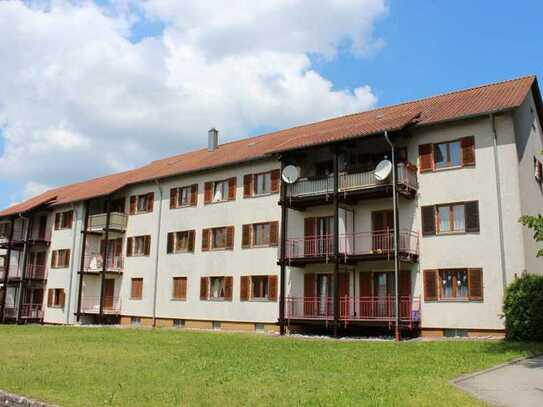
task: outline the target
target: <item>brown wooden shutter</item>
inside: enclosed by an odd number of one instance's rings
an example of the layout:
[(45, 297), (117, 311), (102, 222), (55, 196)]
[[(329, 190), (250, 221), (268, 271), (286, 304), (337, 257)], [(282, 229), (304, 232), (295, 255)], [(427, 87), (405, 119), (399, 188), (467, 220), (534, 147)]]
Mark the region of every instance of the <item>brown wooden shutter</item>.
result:
[(204, 187), (204, 204), (208, 204), (212, 202), (213, 192), (213, 182), (205, 182)]
[(224, 299), (228, 301), (231, 301), (232, 299), (233, 285), (233, 277), (229, 276), (230, 277), (224, 277), (224, 282), (225, 288)]
[(479, 222), (479, 218), (478, 201), (465, 202), (465, 228), (466, 232), (479, 232), (480, 228)]
[(43, 266), (45, 266), (46, 262), (46, 252), (38, 252), (36, 258), (36, 264)]
[(188, 232), (188, 251), (190, 252), (194, 252), (195, 242), (195, 230), (191, 230), (189, 231)]
[(207, 300), (208, 298), (208, 292), (209, 278), (207, 277), (201, 277), (200, 280), (200, 300)]
[(130, 202), (129, 213), (130, 215), (134, 215), (136, 213), (137, 205), (137, 196), (134, 195), (130, 197)]
[(359, 273), (359, 293), (360, 297), (370, 297), (372, 296), (372, 292), (371, 281), (372, 273), (368, 272), (363, 272)]
[(276, 169), (271, 171), (271, 192), (273, 193), (277, 193), (279, 192), (280, 184), (280, 169)]
[(176, 208), (178, 205), (177, 206), (178, 199), (178, 195), (179, 189), (177, 188), (171, 188), (170, 193), (170, 209)]
[(270, 246), (277, 246), (278, 244), (278, 221), (272, 221), (274, 222), (270, 222)]
[(198, 184), (195, 184), (191, 185), (191, 198), (190, 205), (193, 206), (197, 206), (198, 188)]
[(186, 300), (187, 292), (187, 278), (185, 277), (183, 278), (181, 278), (180, 287), (180, 297), (181, 299)]
[(462, 166), (475, 166), (475, 141), (473, 136), (468, 137), (461, 138), (462, 158)]
[(137, 283), (136, 282), (137, 280), (133, 278), (131, 281), (131, 293), (130, 297), (133, 298), (137, 298), (136, 293), (137, 295), (137, 286), (136, 288)]
[(186, 300), (186, 295), (187, 281), (186, 277), (174, 277), (173, 280), (173, 298), (176, 299)]
[(180, 280), (178, 277), (174, 277), (172, 280), (173, 285), (172, 296), (173, 299), (179, 299), (179, 292)]
[(58, 295), (59, 293), (58, 304), (62, 309), (64, 307), (65, 303), (65, 293), (63, 289), (60, 289)]
[(317, 312), (316, 305), (316, 278), (314, 273), (304, 273), (304, 315), (308, 316), (312, 316)]
[(151, 192), (147, 194), (147, 210), (148, 212), (152, 212), (153, 211), (154, 201), (154, 192)]
[(236, 198), (237, 178), (235, 177), (231, 177), (233, 178), (228, 179), (228, 199), (229, 201), (237, 199)]
[(69, 249), (65, 250), (64, 261), (64, 266), (67, 267), (68, 267), (70, 262), (70, 257), (71, 251), (72, 250)]
[(305, 218), (304, 223), (304, 255), (311, 255), (314, 248), (312, 241), (308, 240), (314, 237), (315, 233), (315, 228), (316, 218), (312, 217), (308, 218)]
[(277, 301), (278, 293), (278, 277), (275, 275), (270, 275), (268, 276), (268, 280), (269, 300), (272, 301)]
[(483, 300), (483, 286), (482, 269), (478, 268), (472, 268), (468, 270), (468, 279), (469, 299), (471, 300), (478, 301)]
[(411, 296), (411, 271), (407, 270), (402, 270), (401, 269), (400, 274), (399, 293), (400, 297), (404, 297)]
[(54, 250), (52, 251), (51, 262), (51, 267), (53, 267), (53, 268), (57, 266), (58, 252), (58, 250)]
[(424, 297), (425, 301), (437, 301), (438, 297), (437, 282), (438, 284), (438, 270), (424, 270), (423, 274), (424, 276)]
[(105, 239), (101, 239), (103, 240), (100, 240), (100, 246), (99, 251), (101, 256), (105, 257), (106, 246), (106, 242)]
[(144, 235), (144, 254), (145, 256), (149, 256), (150, 255), (151, 237), (150, 235), (146, 235), (145, 237)]
[(421, 209), (422, 236), (426, 236), (435, 235), (436, 233), (435, 206), (422, 206)]
[(250, 277), (248, 276), (241, 276), (240, 279), (240, 300), (243, 301), (247, 301), (249, 298), (249, 283)]
[(129, 257), (131, 257), (133, 253), (133, 237), (128, 237), (127, 240), (126, 256)]
[(433, 157), (432, 153), (433, 151), (432, 144), (424, 144), (419, 146), (419, 164), (420, 172), (427, 172), (433, 170)]
[(230, 249), (229, 250), (233, 249), (234, 243), (234, 226), (230, 226), (226, 227), (226, 249)]
[(202, 251), (209, 251), (210, 247), (211, 229), (203, 229), (202, 232)]
[(252, 224), (244, 224), (242, 227), (242, 248), (250, 248), (251, 246), (251, 230), (253, 226)]
[(247, 174), (245, 175), (244, 176), (244, 188), (243, 190), (244, 198), (248, 198), (252, 196), (253, 186), (253, 178), (254, 178), (253, 174)]
[(167, 235), (167, 253), (169, 254), (173, 253), (174, 240), (174, 236), (175, 232), (169, 232)]
[(55, 215), (54, 228), (55, 230), (59, 230), (60, 228), (60, 221), (61, 213), (59, 212), (58, 211)]
[(349, 296), (349, 273), (347, 272), (340, 272), (338, 276), (339, 292), (339, 296), (342, 297)]
[(115, 239), (115, 256), (121, 256), (122, 254), (122, 243), (123, 239), (122, 238), (119, 238)]
[(47, 306), (50, 307), (52, 306), (53, 301), (53, 297), (54, 293), (53, 289), (48, 289)]
[(66, 227), (71, 229), (72, 227), (74, 217), (74, 213), (72, 209), (71, 211), (67, 212), (67, 214)]

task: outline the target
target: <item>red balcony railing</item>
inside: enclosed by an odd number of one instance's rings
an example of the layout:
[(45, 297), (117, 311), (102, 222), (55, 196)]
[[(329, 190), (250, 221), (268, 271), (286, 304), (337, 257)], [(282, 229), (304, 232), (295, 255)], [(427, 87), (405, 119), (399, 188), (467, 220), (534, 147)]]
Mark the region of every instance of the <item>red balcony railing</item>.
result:
[[(352, 234), (339, 235), (339, 251), (340, 255), (348, 256), (365, 255), (381, 255), (385, 254), (392, 255), (394, 250), (394, 239), (392, 231), (387, 229), (382, 231), (364, 232)], [(294, 259), (320, 257), (325, 257), (333, 255), (333, 235), (317, 236), (286, 239), (286, 259)], [(419, 249), (419, 240), (418, 233), (408, 230), (401, 230), (399, 234), (399, 249), (400, 253), (405, 254), (418, 255)]]
[[(81, 301), (81, 312), (83, 313), (98, 314), (100, 309), (100, 296), (87, 297), (89, 296), (84, 296)], [(120, 313), (121, 304), (120, 297), (116, 296), (105, 296), (103, 299), (103, 314), (116, 314)]]
[(25, 278), (30, 279), (34, 279), (38, 280), (47, 278), (47, 272), (46, 274), (47, 269), (46, 265), (40, 264), (29, 264), (26, 268)]
[[(101, 272), (103, 269), (103, 256), (100, 254), (90, 254), (85, 256), (84, 269), (85, 272)], [(106, 271), (119, 272), (123, 270), (124, 260), (123, 256), (112, 256), (108, 255), (106, 262)]]
[[(43, 304), (35, 304), (29, 303), (31, 304), (23, 304), (21, 308), (21, 312), (20, 317), (23, 319), (33, 319), (37, 320), (39, 319), (43, 319)], [(10, 319), (16, 319), (18, 315), (18, 307), (11, 304), (10, 305), (6, 304), (4, 311), (5, 318)]]
[[(390, 296), (352, 297), (346, 296), (339, 299), (339, 316), (342, 321), (367, 321), (390, 322), (395, 321), (395, 296)], [(333, 297), (286, 297), (286, 319), (332, 320), (334, 316)], [(420, 301), (419, 297), (401, 296), (399, 305), (400, 309), (400, 320), (406, 322), (414, 322), (420, 320)]]

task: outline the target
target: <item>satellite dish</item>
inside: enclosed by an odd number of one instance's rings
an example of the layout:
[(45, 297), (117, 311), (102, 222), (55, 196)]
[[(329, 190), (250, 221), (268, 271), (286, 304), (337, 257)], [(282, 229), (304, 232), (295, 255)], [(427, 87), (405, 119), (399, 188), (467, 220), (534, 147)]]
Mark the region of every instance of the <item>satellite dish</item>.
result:
[(385, 180), (390, 176), (392, 169), (392, 163), (388, 160), (381, 160), (383, 161), (379, 162), (374, 171), (374, 175), (377, 181), (383, 181)]
[(282, 173), (282, 177), (283, 181), (289, 184), (296, 182), (299, 177), (299, 169), (296, 167), (292, 165), (288, 165), (283, 169)]

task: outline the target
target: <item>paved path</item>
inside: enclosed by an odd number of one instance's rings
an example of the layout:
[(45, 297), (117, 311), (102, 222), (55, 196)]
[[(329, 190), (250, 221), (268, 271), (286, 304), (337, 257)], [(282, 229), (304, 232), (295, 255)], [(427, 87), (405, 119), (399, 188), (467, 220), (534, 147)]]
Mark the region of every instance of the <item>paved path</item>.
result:
[(520, 407), (543, 407), (543, 356), (522, 360), (514, 363), (498, 367), (484, 372), (459, 379), (454, 383), (460, 388), (477, 398), (485, 401), (493, 405), (501, 406)]

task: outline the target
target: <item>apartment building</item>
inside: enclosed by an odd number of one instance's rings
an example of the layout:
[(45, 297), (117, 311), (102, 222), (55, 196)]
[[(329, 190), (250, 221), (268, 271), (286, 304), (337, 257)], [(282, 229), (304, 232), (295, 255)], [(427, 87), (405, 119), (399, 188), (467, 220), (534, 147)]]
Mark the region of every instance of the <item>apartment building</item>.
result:
[(530, 233), (517, 222), (521, 214), (538, 214), (543, 206), (542, 183), (542, 101), (536, 78), (530, 76), (341, 117), (220, 145), (216, 129), (208, 133), (208, 148), (153, 162), (135, 170), (57, 188), (0, 212), (0, 318), (6, 322), (39, 322), (61, 324), (116, 323), (138, 325), (281, 332), (308, 327), (328, 328), (333, 331), (379, 327), (425, 335), (482, 335), (503, 333), (504, 325), (500, 317), (504, 287), (522, 273), (541, 273), (543, 269)]

